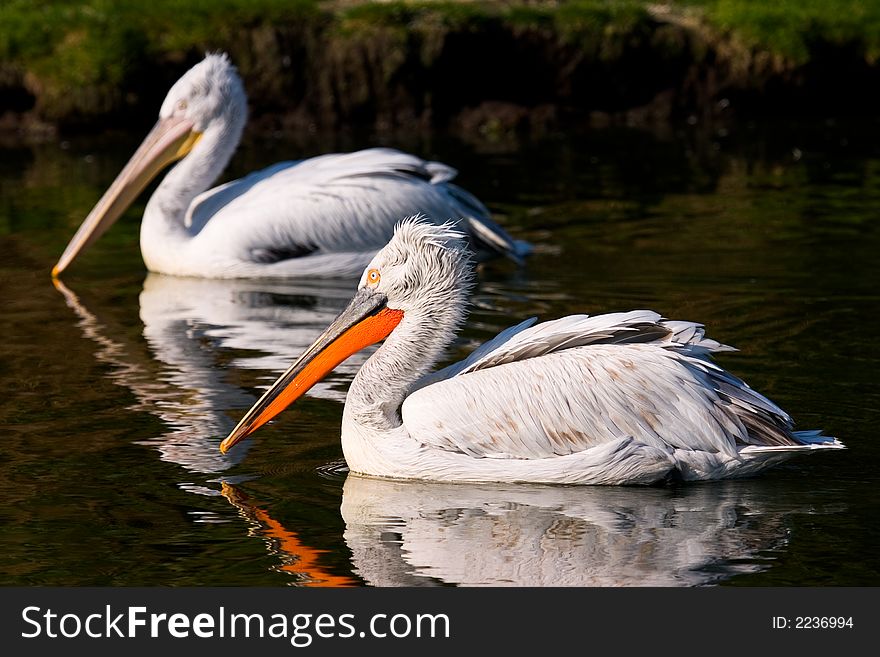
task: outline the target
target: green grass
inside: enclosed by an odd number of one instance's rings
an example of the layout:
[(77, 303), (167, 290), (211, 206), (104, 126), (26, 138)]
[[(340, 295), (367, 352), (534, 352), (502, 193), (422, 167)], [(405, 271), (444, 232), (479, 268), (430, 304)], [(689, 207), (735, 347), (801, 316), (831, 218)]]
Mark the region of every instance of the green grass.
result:
[[(650, 7), (663, 2), (655, 0), (575, 0), (554, 4), (526, 4), (518, 2), (399, 0), (392, 2), (323, 3), (318, 0), (152, 0), (148, 3), (133, 3), (123, 0), (5, 0), (0, 6), (0, 62), (18, 64), (78, 85), (98, 81), (119, 82), (136, 58), (155, 53), (223, 43), (244, 26), (316, 18), (320, 13), (350, 28), (367, 25), (406, 27), (429, 16), (450, 29), (458, 29), (494, 17), (522, 27), (545, 27), (567, 32), (599, 32), (608, 29), (623, 31), (645, 17)], [(860, 44), (873, 62), (880, 54), (880, 0), (678, 0), (667, 3), (674, 11), (697, 13), (711, 26), (735, 35), (748, 47), (761, 48), (801, 63), (809, 58), (811, 44), (820, 38), (834, 44)]]
[(732, 34), (748, 47), (761, 49), (787, 58), (797, 65), (810, 60), (811, 46), (821, 41), (839, 46), (850, 45), (861, 48), (869, 62), (874, 63), (880, 56), (880, 0), (677, 0), (672, 6), (701, 13), (708, 24)]
[[(318, 13), (318, 4), (313, 0), (153, 0), (148, 4), (134, 3), (123, 0), (86, 0), (79, 2), (56, 0), (5, 0), (0, 6), (0, 64), (18, 67), (34, 76), (40, 95), (48, 100), (46, 105), (63, 114), (71, 105), (84, 112), (100, 112), (119, 101), (112, 96), (129, 76), (136, 74), (144, 62), (170, 52), (193, 49), (218, 49), (224, 46), (235, 31), (258, 23), (296, 20)], [(86, 88), (89, 98), (84, 98)]]
[(316, 0), (152, 0), (148, 3), (134, 3), (127, 0), (3, 0), (0, 4), (0, 81), (13, 70), (26, 75), (44, 118), (53, 119), (73, 113), (98, 114), (123, 105), (120, 93), (157, 61), (179, 60), (195, 51), (229, 49), (233, 43), (245, 48), (247, 28), (262, 26), (304, 26), (333, 48), (352, 36), (365, 43), (378, 34), (389, 35), (405, 50), (411, 33), (426, 35), (425, 43), (437, 42), (440, 34), (458, 30), (477, 30), (491, 20), (516, 33), (532, 30), (556, 33), (561, 41), (585, 46), (611, 60), (624, 51), (629, 35), (652, 28), (657, 5), (665, 6), (670, 19), (693, 19), (708, 40), (727, 38), (746, 51), (764, 51), (793, 66), (808, 63), (820, 43), (852, 48), (873, 65), (880, 59), (880, 0), (672, 0), (664, 5), (663, 0), (570, 0), (557, 3), (527, 4), (518, 0), (497, 1), (399, 0), (383, 3)]

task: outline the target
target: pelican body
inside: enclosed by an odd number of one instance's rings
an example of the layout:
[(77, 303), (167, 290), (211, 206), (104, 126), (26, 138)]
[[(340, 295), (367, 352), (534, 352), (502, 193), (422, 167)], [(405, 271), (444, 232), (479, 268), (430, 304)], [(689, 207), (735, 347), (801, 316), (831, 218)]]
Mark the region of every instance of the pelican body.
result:
[(503, 254), (518, 262), (530, 249), (524, 242), (516, 242), (490, 218), (488, 210), (474, 196), (450, 182), (457, 173), (452, 167), (387, 148), (376, 148), (345, 154), (329, 154), (301, 161), (283, 162), (211, 189), (238, 145), (247, 115), (247, 101), (240, 78), (225, 54), (210, 54), (173, 85), (161, 106), (158, 122), (82, 224), (53, 269), (53, 276), (59, 275), (120, 216), (155, 176), (171, 163), (180, 161), (169, 171), (147, 203), (141, 225), (140, 246), (148, 270), (173, 275), (215, 278), (279, 277), (356, 277), (376, 252), (389, 240), (400, 217), (422, 211), (435, 223), (452, 221), (467, 235), (472, 248), (482, 256)]
[(711, 361), (710, 354), (732, 349), (706, 337), (701, 324), (667, 320), (648, 309), (594, 316), (576, 315), (536, 324), (534, 318), (506, 330), (461, 361), (439, 371), (427, 374), (462, 323), (472, 272), (464, 236), (452, 228), (413, 219), (400, 224), (393, 237), (366, 268), (351, 304), (246, 414), (220, 447), (223, 452), (281, 412), (345, 358), (367, 345), (386, 340), (359, 370), (349, 389), (342, 418), (342, 449), (352, 472), (390, 478), (480, 482), (533, 482), (563, 484), (649, 484), (674, 477), (686, 480), (707, 480), (750, 475), (799, 453), (842, 448), (842, 443), (817, 431), (794, 431), (791, 418), (778, 406)]

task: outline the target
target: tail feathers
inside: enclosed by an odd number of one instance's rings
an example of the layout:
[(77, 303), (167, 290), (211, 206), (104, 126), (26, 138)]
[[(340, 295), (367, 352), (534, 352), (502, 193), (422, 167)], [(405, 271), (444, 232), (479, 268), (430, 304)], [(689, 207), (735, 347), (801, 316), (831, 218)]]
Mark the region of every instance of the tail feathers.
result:
[(671, 331), (668, 341), (696, 352), (692, 355), (703, 356), (709, 353), (728, 352), (739, 351), (734, 347), (723, 344), (705, 336), (705, 327), (701, 324), (685, 321), (663, 319), (661, 322), (663, 326)]
[(424, 169), (429, 173), (431, 177), (429, 182), (432, 184), (440, 184), (448, 182), (455, 178), (457, 175), (457, 170), (450, 166), (439, 162), (429, 161), (424, 163)]
[(794, 437), (805, 446), (809, 446), (813, 448), (823, 448), (846, 449), (845, 445), (836, 438), (824, 435), (821, 430), (807, 430), (805, 431), (797, 431), (793, 433)]
[(493, 253), (497, 253), (506, 257), (520, 265), (522, 265), (526, 256), (531, 254), (532, 248), (530, 244), (521, 240), (514, 240), (499, 226), (486, 218), (467, 216), (467, 220), (471, 235), (477, 245)]
[(821, 430), (810, 430), (808, 431), (799, 431), (793, 432), (792, 436), (800, 444), (792, 445), (749, 445), (740, 450), (740, 454), (780, 453), (783, 452), (803, 452), (816, 450), (835, 449), (846, 449), (845, 445), (836, 438), (823, 435)]
[(514, 239), (499, 225), (492, 220), (489, 210), (475, 197), (465, 190), (451, 183), (446, 182), (445, 187), (446, 191), (457, 204), (459, 215), (465, 219), (468, 231), (477, 250), (483, 250), (493, 254), (502, 255), (521, 265), (525, 257), (531, 253), (532, 247), (528, 243)]

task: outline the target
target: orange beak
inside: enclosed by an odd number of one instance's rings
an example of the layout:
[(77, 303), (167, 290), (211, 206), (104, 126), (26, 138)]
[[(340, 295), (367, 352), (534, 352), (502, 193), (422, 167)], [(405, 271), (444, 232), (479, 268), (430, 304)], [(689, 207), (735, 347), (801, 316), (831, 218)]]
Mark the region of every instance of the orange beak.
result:
[(194, 130), (192, 122), (182, 118), (169, 117), (158, 121), (132, 157), (83, 222), (70, 242), (52, 271), (52, 276), (56, 277), (63, 272), (79, 253), (99, 238), (123, 213), (153, 178), (166, 166), (188, 154), (203, 134)]
[(381, 294), (364, 288), (358, 291), (348, 306), (303, 354), (271, 387), (245, 415), (228, 437), (220, 445), (220, 452), (225, 453), (234, 445), (273, 418), (305, 393), (338, 365), (354, 353), (387, 337), (403, 318), (403, 311), (386, 308), (387, 299)]

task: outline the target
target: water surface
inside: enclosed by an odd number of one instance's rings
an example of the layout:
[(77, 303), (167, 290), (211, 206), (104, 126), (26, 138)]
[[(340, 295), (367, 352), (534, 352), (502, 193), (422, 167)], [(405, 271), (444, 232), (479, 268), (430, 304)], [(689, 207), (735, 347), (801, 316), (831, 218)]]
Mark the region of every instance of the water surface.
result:
[(820, 428), (846, 442), (848, 451), (801, 458), (749, 480), (648, 488), (480, 486), (378, 481), (346, 475), (338, 438), (345, 387), (368, 352), (351, 360), (242, 448), (223, 457), (216, 447), (241, 415), (347, 302), (352, 282), (207, 281), (146, 275), (136, 243), (143, 199), (53, 286), (48, 272), (82, 219), (133, 151), (140, 134), (4, 147), (0, 159), (0, 286), (3, 302), (0, 360), (3, 426), (0, 583), (24, 585), (875, 585), (880, 584), (877, 427), (880, 399), (875, 383), (880, 187), (880, 124), (827, 123), (652, 131), (625, 128), (472, 144), (441, 136), (408, 140), (280, 136), (246, 142), (235, 156), (229, 177), (281, 160), (382, 143), (454, 164), (460, 171), (459, 182), (482, 199), (512, 233), (538, 247), (525, 269), (503, 261), (483, 265), (468, 325), (447, 356), (452, 361), (520, 318), (651, 308), (669, 317), (704, 322), (711, 337), (740, 348), (719, 361), (789, 411), (801, 429)]

